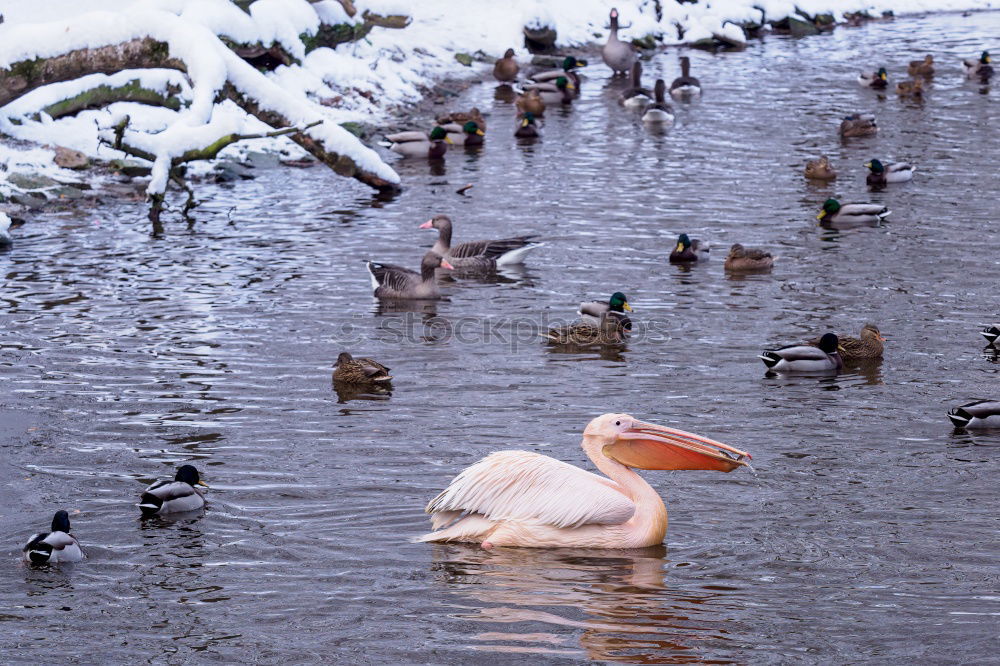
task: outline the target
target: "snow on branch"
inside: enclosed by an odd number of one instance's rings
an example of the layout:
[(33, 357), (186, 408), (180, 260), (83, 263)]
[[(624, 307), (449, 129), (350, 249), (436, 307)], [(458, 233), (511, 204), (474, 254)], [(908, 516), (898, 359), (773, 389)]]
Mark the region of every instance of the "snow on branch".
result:
[[(243, 132), (242, 121), (233, 113), (216, 113), (219, 105), (232, 103), (276, 130), (267, 136), (286, 135), (339, 174), (349, 176), (379, 190), (398, 189), (399, 176), (373, 151), (333, 121), (329, 110), (308, 98), (301, 90), (287, 89), (243, 58), (248, 53), (275, 53), (281, 63), (302, 61), (308, 49), (304, 41), (319, 34), (323, 23), (317, 11), (330, 14), (329, 3), (311, 4), (305, 0), (258, 0), (247, 6), (247, 12), (227, 0), (206, 0), (185, 4), (180, 14), (155, 7), (177, 5), (166, 0), (130, 5), (117, 12), (97, 11), (46, 23), (0, 24), (0, 108), (0, 123), (13, 115), (29, 115), (25, 105), (13, 102), (42, 87), (62, 84), (60, 100), (49, 99), (43, 107), (64, 114), (117, 102), (134, 100), (176, 109), (166, 127), (153, 133), (130, 129), (127, 142), (117, 141), (123, 151), (153, 162), (152, 178), (147, 191), (152, 200), (161, 200), (169, 182), (178, 178), (177, 164), (198, 159), (212, 159), (226, 144), (260, 135)], [(134, 77), (116, 86), (108, 85), (108, 77), (93, 76), (152, 69), (181, 71), (187, 80), (183, 105), (170, 100), (172, 91), (163, 83), (160, 90), (145, 90)], [(347, 12), (335, 3), (337, 13), (346, 18)]]

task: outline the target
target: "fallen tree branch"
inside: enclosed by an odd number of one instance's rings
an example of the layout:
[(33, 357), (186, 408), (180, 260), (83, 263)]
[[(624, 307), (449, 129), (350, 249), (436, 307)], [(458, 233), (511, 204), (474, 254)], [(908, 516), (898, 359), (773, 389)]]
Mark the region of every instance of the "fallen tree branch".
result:
[(5, 68), (0, 68), (0, 108), (30, 91), (46, 85), (75, 79), (94, 73), (112, 74), (126, 69), (159, 68), (173, 69), (186, 72), (187, 68), (184, 62), (170, 55), (168, 45), (164, 42), (148, 37), (113, 45), (75, 50), (59, 55), (16, 62)]
[(142, 87), (140, 79), (134, 79), (123, 85), (115, 87), (103, 84), (82, 92), (74, 96), (44, 107), (43, 111), (54, 119), (74, 115), (83, 110), (101, 108), (115, 102), (133, 102), (162, 107), (177, 111), (181, 108), (181, 101), (169, 88), (166, 93)]

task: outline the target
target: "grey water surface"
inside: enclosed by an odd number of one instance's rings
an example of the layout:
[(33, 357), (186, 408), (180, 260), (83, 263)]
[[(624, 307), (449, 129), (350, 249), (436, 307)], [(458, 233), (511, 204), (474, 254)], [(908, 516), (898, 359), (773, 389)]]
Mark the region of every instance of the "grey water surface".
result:
[[(544, 139), (530, 145), (513, 140), (513, 110), (488, 81), (463, 93), (449, 108), (481, 107), (488, 115), (487, 145), (480, 153), (452, 151), (441, 168), (423, 161), (395, 162), (407, 188), (387, 202), (321, 168), (272, 170), (234, 186), (198, 185), (204, 204), (192, 229), (171, 218), (162, 237), (151, 236), (143, 205), (117, 202), (85, 212), (43, 215), (17, 231), (14, 248), (0, 255), (0, 476), (0, 659), (5, 662), (564, 663), (586, 661), (657, 663), (983, 663), (995, 659), (1000, 616), (997, 552), (1000, 432), (954, 432), (944, 414), (961, 401), (1000, 396), (997, 357), (983, 351), (978, 329), (997, 320), (996, 164), (999, 160), (997, 91), (963, 80), (959, 61), (995, 44), (1000, 12), (901, 19), (799, 40), (771, 36), (739, 53), (688, 53), (706, 91), (702, 102), (676, 105), (678, 123), (667, 133), (652, 133), (615, 102), (621, 86), (592, 58), (581, 98), (568, 110), (548, 113)], [(671, 522), (664, 547), (638, 552), (497, 549), (410, 543), (430, 527), (422, 508), (460, 470), (493, 450), (525, 447), (589, 469), (578, 440), (588, 420), (611, 410), (694, 431), (753, 453), (754, 472), (644, 472), (666, 500)], [(545, 241), (521, 270), (486, 278), (442, 277), (445, 301), (399, 309), (373, 301), (363, 257), (415, 267), (435, 236), (416, 227), (437, 212), (453, 216), (456, 241), (532, 233)], [(766, 378), (758, 352), (830, 331), (855, 335), (868, 320), (888, 337), (884, 363), (833, 377)], [(540, 327), (574, 318), (578, 302), (624, 291), (635, 309), (636, 335), (623, 348), (571, 351), (547, 348), (537, 339)], [(211, 487), (203, 515), (141, 522), (135, 501), (146, 483), (172, 474), (180, 462), (193, 462)], [(75, 566), (31, 569), (19, 564), (20, 545), (66, 507), (90, 559)], [(337, 395), (330, 368), (341, 350), (373, 356), (393, 369), (392, 395)], [(895, 80), (928, 51), (939, 69), (922, 102), (861, 89), (854, 80), (859, 69), (886, 65)], [(829, 196), (887, 204), (894, 212), (882, 227), (830, 232), (814, 216)], [(765, 247), (781, 257), (770, 275), (726, 276), (721, 261), (732, 242)], [(873, 157), (916, 163), (914, 181), (868, 194), (862, 163)], [(679, 231), (713, 243), (713, 260), (687, 270), (665, 262)], [(882, 130), (875, 138), (839, 141), (838, 119), (853, 111), (875, 112)], [(831, 184), (808, 183), (801, 175), (805, 160), (827, 153), (842, 175)], [(647, 80), (677, 76), (677, 49), (648, 62)]]

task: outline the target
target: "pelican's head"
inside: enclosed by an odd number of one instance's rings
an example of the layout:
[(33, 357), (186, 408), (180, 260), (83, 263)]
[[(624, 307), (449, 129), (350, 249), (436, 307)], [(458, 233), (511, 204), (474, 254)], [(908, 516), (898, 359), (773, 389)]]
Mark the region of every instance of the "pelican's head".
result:
[(654, 470), (711, 470), (728, 472), (747, 464), (750, 454), (713, 440), (680, 430), (640, 421), (629, 415), (610, 413), (593, 419), (585, 429), (584, 436), (602, 441), (602, 453), (607, 457), (631, 468)]

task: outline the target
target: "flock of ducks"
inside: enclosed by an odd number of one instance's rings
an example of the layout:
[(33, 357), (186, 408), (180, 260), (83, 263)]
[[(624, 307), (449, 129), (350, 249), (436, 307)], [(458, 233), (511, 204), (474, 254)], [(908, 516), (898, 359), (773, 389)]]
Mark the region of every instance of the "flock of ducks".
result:
[[(179, 467), (173, 480), (160, 480), (147, 487), (140, 497), (138, 505), (143, 518), (163, 515), (185, 513), (199, 510), (205, 506), (204, 496), (198, 486), (207, 487), (201, 480), (197, 469), (193, 465), (186, 464)], [(80, 562), (87, 557), (77, 540), (70, 532), (69, 513), (63, 509), (54, 514), (49, 532), (34, 534), (23, 548), (23, 558), (25, 562), (36, 565)]]
[[(437, 215), (417, 228), (437, 231), (437, 240), (422, 259), (419, 272), (394, 264), (366, 261), (375, 298), (387, 300), (432, 300), (441, 298), (436, 276), (438, 270), (482, 272), (522, 263), (530, 252), (544, 245), (529, 235), (452, 244), (453, 222), (447, 215)], [(606, 415), (593, 421), (585, 434), (584, 448), (599, 467), (607, 459), (587, 448), (587, 435), (608, 437), (604, 455), (618, 447), (611, 459), (622, 465), (647, 469), (734, 469), (749, 455), (700, 436), (638, 422), (625, 415)], [(651, 91), (642, 85), (642, 66), (633, 47), (619, 38), (619, 14), (611, 9), (609, 39), (602, 49), (602, 58), (615, 76), (630, 76), (630, 85), (618, 100), (624, 108), (640, 113), (643, 123), (662, 126), (672, 123), (675, 116), (665, 97), (686, 101), (702, 94), (701, 82), (690, 75), (690, 59), (680, 57), (681, 74), (668, 87), (663, 79), (657, 79)], [(846, 365), (880, 361), (886, 340), (874, 324), (864, 324), (857, 339), (828, 332), (815, 340), (764, 351), (759, 356), (769, 373), (837, 373)], [(534, 72), (514, 99), (517, 111), (514, 135), (520, 138), (540, 138), (546, 107), (572, 104), (582, 84), (577, 70), (588, 62), (568, 55), (558, 69)], [(558, 345), (604, 345), (624, 342), (633, 326), (626, 294), (615, 291), (608, 300), (581, 302), (577, 322), (544, 332), (544, 341)], [(449, 145), (482, 146), (487, 123), (478, 109), (441, 116), (430, 132), (409, 131), (386, 135), (391, 150), (406, 157), (443, 159)], [(147, 487), (137, 503), (143, 517), (200, 510), (205, 504), (199, 472), (192, 465), (181, 465), (173, 480), (161, 480)], [(24, 561), (34, 564), (77, 562), (86, 557), (77, 539), (70, 534), (69, 514), (62, 509), (54, 514), (50, 532), (35, 534), (23, 548)], [(438, 513), (454, 514), (461, 503), (454, 495), (479, 467), (499, 476), (492, 480), (502, 488), (509, 484), (510, 465), (490, 466), (495, 460), (538, 455), (508, 450), (488, 457), (459, 475), (428, 507), (438, 529), (448, 522), (440, 519)], [(333, 380), (336, 385), (384, 387), (391, 383), (390, 369), (372, 358), (357, 358), (343, 351), (334, 365)], [(884, 205), (865, 203), (843, 203), (827, 198), (816, 218), (833, 227), (877, 224), (891, 213)], [(981, 400), (953, 408), (947, 416), (959, 428), (1000, 426), (1000, 401)], [(776, 259), (765, 250), (733, 244), (725, 260), (726, 271), (768, 271)], [(874, 190), (913, 178), (914, 166), (870, 159), (867, 185)], [(613, 442), (641, 436), (648, 446), (672, 445), (672, 455), (700, 456), (698, 464), (671, 461), (641, 462), (638, 453)], [(708, 244), (681, 233), (668, 259), (673, 264), (704, 262), (711, 256)], [(908, 72), (915, 80), (898, 82), (896, 92), (904, 96), (922, 95), (922, 80), (934, 76), (934, 58), (930, 55), (909, 64)], [(842, 137), (870, 136), (878, 131), (874, 115), (854, 114), (843, 119), (839, 130)], [(493, 76), (503, 84), (516, 82), (521, 70), (510, 48), (494, 65)], [(490, 522), (489, 536), (454, 536), (445, 529), (420, 538), (425, 541), (478, 540), (485, 546), (498, 533), (495, 520)], [(966, 76), (986, 81), (993, 73), (989, 53), (984, 51), (978, 60), (964, 61)], [(827, 181), (837, 177), (826, 156), (806, 164), (806, 177)], [(889, 76), (884, 67), (858, 75), (859, 84), (875, 89), (887, 89)], [(982, 331), (990, 346), (1000, 346), (1000, 324)], [(10, 220), (0, 212), (0, 245), (8, 243)], [(565, 464), (540, 455), (541, 465), (564, 471)], [(540, 545), (536, 535), (511, 545)], [(655, 526), (647, 537), (652, 543), (663, 538)], [(507, 491), (481, 487), (477, 493)], [(569, 533), (556, 530), (558, 538), (569, 538)], [(664, 455), (644, 449), (644, 455)]]

